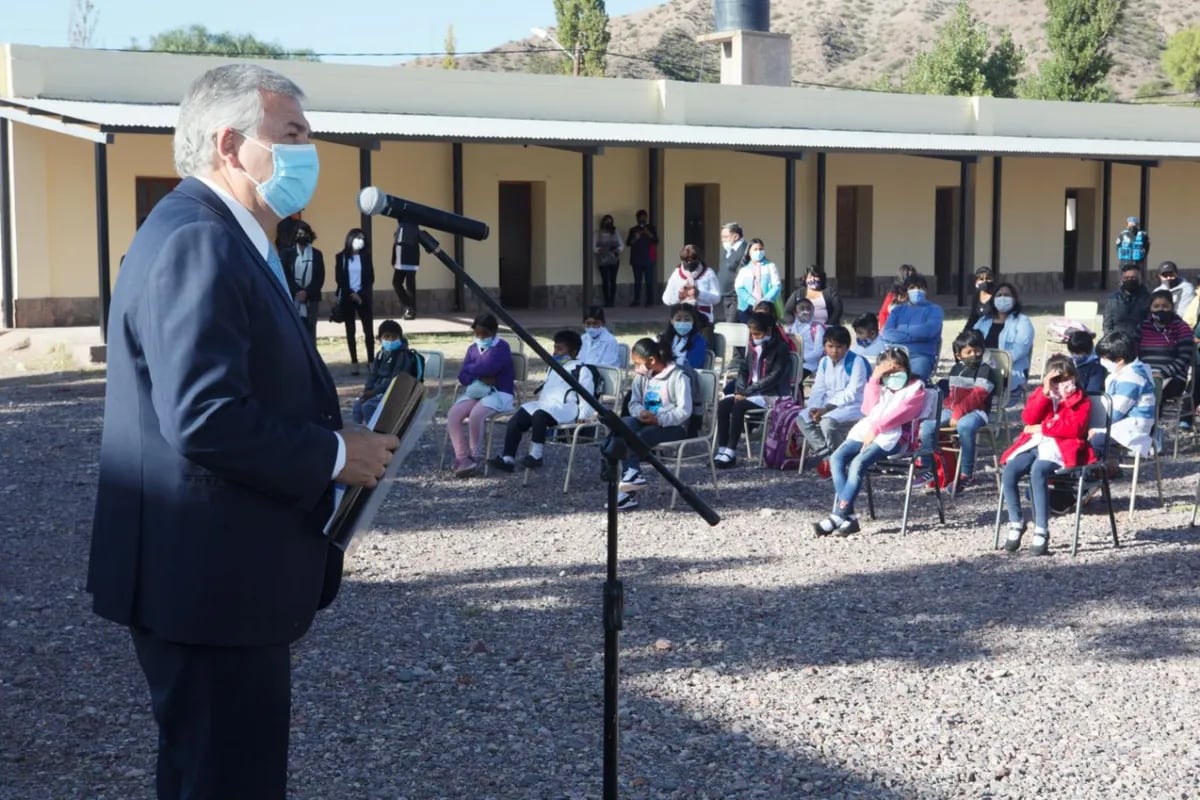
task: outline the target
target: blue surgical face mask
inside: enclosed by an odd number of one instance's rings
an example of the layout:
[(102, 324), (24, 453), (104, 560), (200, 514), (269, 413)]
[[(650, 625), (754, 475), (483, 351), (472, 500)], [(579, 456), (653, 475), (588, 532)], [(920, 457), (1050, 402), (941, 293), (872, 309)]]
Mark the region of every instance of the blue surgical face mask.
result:
[(908, 376), (906, 372), (901, 371), (891, 373), (884, 377), (882, 382), (885, 387), (894, 391), (898, 391), (906, 386), (908, 381)]
[(677, 335), (682, 336), (688, 335), (693, 329), (693, 322), (673, 322), (672, 324), (673, 328)]
[(485, 338), (475, 338), (475, 344), (480, 351), (486, 350), (488, 348), (494, 343), (494, 337), (489, 337)]
[(918, 289), (914, 288), (907, 291), (907, 295), (910, 303), (915, 305), (924, 302), (926, 298), (926, 294), (925, 290)]
[(385, 340), (381, 342), (381, 346), (385, 351), (392, 352), (399, 350), (403, 346), (403, 341), (399, 339), (393, 340)]
[(870, 346), (873, 342), (875, 338), (856, 338), (857, 345), (864, 348)]
[(556, 362), (560, 364), (564, 364), (568, 362), (571, 358), (569, 354), (556, 354), (552, 356)]
[(1002, 313), (1008, 313), (1012, 311), (1015, 302), (1013, 297), (1007, 296), (995, 296), (993, 299), (993, 303), (996, 310)]
[(291, 145), (274, 143), (269, 146), (244, 133), (247, 139), (256, 145), (271, 152), (273, 157), (273, 171), (271, 177), (260, 183), (243, 171), (256, 185), (258, 192), (271, 210), (281, 218), (288, 217), (304, 209), (310, 201), (315, 190), (319, 174), (319, 162), (315, 144), (301, 144)]
[(751, 341), (754, 346), (758, 347), (769, 341), (771, 337), (769, 335), (762, 337), (751, 337)]
[(1077, 366), (1081, 365), (1090, 360), (1094, 356), (1090, 355), (1071, 355), (1072, 360)]
[(765, 261), (765, 251), (761, 250), (751, 252), (751, 257), (753, 261), (757, 262), (761, 262)]
[(604, 329), (602, 326), (597, 326), (595, 327), (586, 327), (585, 329), (587, 334), (593, 338), (598, 338)]

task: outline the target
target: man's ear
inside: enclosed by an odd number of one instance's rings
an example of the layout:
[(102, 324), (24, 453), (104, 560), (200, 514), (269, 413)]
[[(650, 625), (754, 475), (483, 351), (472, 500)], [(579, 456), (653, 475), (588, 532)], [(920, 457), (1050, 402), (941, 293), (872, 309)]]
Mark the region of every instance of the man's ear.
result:
[(216, 133), (216, 150), (222, 161), (226, 161), (235, 168), (242, 168), (238, 154), (240, 135), (233, 127), (222, 127)]

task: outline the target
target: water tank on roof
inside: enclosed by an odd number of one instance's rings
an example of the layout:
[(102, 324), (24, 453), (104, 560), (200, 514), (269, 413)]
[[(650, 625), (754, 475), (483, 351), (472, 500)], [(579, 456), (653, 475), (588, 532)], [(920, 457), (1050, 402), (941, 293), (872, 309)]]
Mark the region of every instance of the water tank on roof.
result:
[(715, 31), (747, 30), (768, 32), (770, 28), (770, 0), (714, 0)]

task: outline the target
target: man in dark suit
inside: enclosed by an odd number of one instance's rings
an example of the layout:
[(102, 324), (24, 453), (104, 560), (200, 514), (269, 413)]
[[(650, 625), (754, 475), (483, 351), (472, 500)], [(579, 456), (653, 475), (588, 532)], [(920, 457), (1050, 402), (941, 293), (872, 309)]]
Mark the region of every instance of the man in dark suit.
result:
[(737, 273), (746, 261), (747, 245), (742, 229), (738, 223), (732, 222), (724, 225), (721, 230), (721, 238), (723, 250), (718, 271), (718, 277), (721, 289), (722, 303), (724, 307), (724, 321), (729, 322), (738, 322), (737, 298), (734, 286)]
[(265, 232), (309, 202), (319, 168), (296, 84), (262, 67), (238, 63), (209, 71), (194, 83), (181, 105), (175, 140), (176, 167), (185, 180), (157, 205), (132, 242), (115, 287), (109, 324), (105, 415), (88, 582), (97, 614), (130, 628), (136, 654), (146, 677), (160, 737), (156, 781), (159, 800), (285, 800), (290, 696), (289, 645), (306, 633), (317, 609), (331, 603), (340, 583), (342, 557), (322, 533), (334, 503), (334, 484), (374, 486), (399, 441), (360, 429), (343, 431), (335, 386), (295, 309), (279, 259)]

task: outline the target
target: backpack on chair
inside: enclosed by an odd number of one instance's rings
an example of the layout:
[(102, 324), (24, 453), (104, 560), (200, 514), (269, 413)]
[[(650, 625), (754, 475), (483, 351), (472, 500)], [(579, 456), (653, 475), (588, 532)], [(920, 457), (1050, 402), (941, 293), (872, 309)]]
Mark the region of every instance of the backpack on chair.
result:
[(782, 470), (794, 469), (799, 466), (799, 462), (802, 443), (797, 421), (805, 406), (796, 402), (789, 396), (777, 398), (773, 406), (765, 438), (763, 454), (763, 463), (766, 468)]

